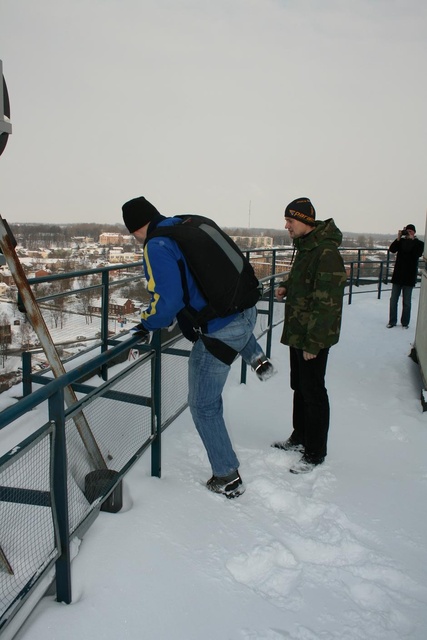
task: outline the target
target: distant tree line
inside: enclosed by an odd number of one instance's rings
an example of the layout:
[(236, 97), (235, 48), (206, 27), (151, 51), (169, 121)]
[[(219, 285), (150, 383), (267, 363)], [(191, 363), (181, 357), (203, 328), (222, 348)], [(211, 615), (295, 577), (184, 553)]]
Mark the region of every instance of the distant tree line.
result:
[(125, 227), (121, 224), (75, 223), (61, 225), (57, 225), (37, 223), (11, 223), (10, 227), (18, 243), (23, 247), (30, 250), (55, 247), (61, 248), (69, 246), (75, 237), (89, 237), (94, 239), (94, 242), (98, 242), (100, 234), (105, 232), (120, 233), (126, 234)]
[[(29, 250), (37, 250), (41, 248), (50, 248), (54, 247), (58, 250), (70, 246), (74, 237), (88, 237), (93, 238), (94, 242), (98, 242), (101, 233), (120, 233), (127, 237), (128, 233), (123, 224), (89, 223), (75, 223), (55, 225), (40, 223), (15, 223), (10, 226), (19, 245)], [(231, 236), (263, 236), (272, 237), (274, 246), (289, 246), (291, 243), (289, 235), (285, 229), (259, 228), (226, 227), (225, 231)], [(354, 246), (372, 248), (379, 243), (384, 245), (391, 242), (394, 237), (389, 234), (361, 234), (344, 232), (343, 246), (348, 247)], [(134, 243), (128, 242), (125, 248), (132, 250)]]

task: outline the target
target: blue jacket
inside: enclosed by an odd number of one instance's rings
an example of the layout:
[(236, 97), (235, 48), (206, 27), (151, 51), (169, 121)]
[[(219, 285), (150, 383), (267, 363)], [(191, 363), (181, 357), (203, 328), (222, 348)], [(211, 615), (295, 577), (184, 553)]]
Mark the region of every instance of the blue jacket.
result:
[[(151, 296), (151, 300), (147, 309), (142, 312), (141, 319), (144, 326), (150, 331), (170, 326), (185, 305), (183, 288), (179, 260), (184, 266), (189, 298), (189, 303), (196, 311), (200, 311), (207, 303), (197, 286), (186, 262), (185, 258), (176, 242), (172, 239), (167, 237), (154, 237), (147, 241), (144, 250), (144, 269), (147, 282), (147, 289)], [(222, 328), (231, 322), (237, 314), (223, 318), (215, 318), (208, 323), (207, 333), (211, 333)], [(181, 223), (181, 218), (164, 218), (156, 226), (167, 226)]]

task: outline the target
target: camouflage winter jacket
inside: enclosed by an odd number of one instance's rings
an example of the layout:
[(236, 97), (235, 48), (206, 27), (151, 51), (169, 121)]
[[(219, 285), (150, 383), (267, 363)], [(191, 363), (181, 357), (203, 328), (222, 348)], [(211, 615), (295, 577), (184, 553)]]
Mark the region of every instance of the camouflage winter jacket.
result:
[(341, 255), (338, 250), (343, 235), (332, 219), (317, 222), (312, 232), (294, 241), (297, 254), (287, 281), (282, 283), (287, 289), (284, 326), (281, 341), (282, 343), (317, 355), (320, 349), (330, 347), (338, 342), (341, 324), (343, 296), (346, 279), (346, 273)]

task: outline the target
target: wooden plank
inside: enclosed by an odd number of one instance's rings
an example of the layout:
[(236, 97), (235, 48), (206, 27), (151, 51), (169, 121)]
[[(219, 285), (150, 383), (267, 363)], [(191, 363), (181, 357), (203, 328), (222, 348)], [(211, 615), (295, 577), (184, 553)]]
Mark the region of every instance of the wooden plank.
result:
[[(41, 345), (55, 377), (59, 377), (66, 372), (48, 329), (15, 250), (16, 242), (13, 237), (6, 221), (0, 215), (0, 248), (5, 258), (19, 292), (22, 301), (25, 307), (26, 314), (29, 319)], [(108, 468), (83, 412), (80, 412), (73, 418), (84, 445), (97, 469), (104, 469)], [(64, 388), (65, 403), (70, 407), (77, 402), (77, 397), (70, 385)]]
[(4, 570), (5, 571), (10, 575), (14, 575), (13, 569), (12, 568), (5, 554), (0, 545), (0, 570)]

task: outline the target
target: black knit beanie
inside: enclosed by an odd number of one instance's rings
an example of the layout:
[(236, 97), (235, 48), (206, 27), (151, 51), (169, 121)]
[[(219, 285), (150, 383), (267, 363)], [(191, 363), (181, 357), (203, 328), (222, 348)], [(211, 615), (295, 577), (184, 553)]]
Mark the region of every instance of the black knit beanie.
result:
[(123, 217), (124, 223), (130, 233), (133, 233), (161, 215), (157, 209), (149, 202), (147, 201), (145, 197), (141, 196), (128, 201), (122, 207)]
[(412, 224), (407, 224), (405, 228), (406, 230), (410, 230), (414, 231), (415, 234), (416, 230), (416, 229), (414, 225)]
[(306, 224), (311, 226), (315, 226), (315, 210), (311, 202), (308, 198), (299, 198), (294, 200), (288, 204), (285, 210), (284, 217), (296, 219)]

